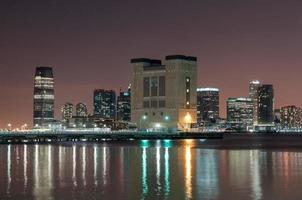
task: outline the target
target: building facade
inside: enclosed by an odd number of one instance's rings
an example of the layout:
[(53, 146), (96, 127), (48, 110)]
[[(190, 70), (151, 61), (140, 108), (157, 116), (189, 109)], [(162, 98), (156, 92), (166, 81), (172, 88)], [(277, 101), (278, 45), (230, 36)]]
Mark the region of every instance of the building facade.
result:
[(127, 91), (124, 92), (120, 92), (120, 94), (117, 99), (117, 120), (120, 121), (130, 122), (131, 120), (131, 96), (130, 86)]
[(140, 129), (159, 129), (188, 130), (192, 124), (197, 122), (196, 109), (196, 102), (197, 98), (196, 94), (197, 80), (197, 58), (183, 55), (166, 56), (163, 65), (161, 60), (155, 60), (147, 58), (139, 58), (131, 60), (132, 67), (131, 100), (131, 120), (137, 124)]
[(273, 85), (267, 84), (260, 86), (257, 91), (258, 95), (258, 120), (257, 124), (260, 126), (272, 126), (274, 121), (274, 96)]
[(53, 72), (51, 67), (37, 67), (35, 72), (34, 81), (34, 85), (33, 106), (33, 125), (35, 128), (39, 128), (46, 127), (54, 121), (54, 81)]
[(96, 89), (95, 91), (94, 89), (94, 116), (99, 118), (115, 120), (116, 116), (116, 96), (115, 91), (111, 90), (100, 89)]
[(292, 105), (290, 106), (285, 106), (280, 109), (280, 119), (281, 127), (286, 129), (301, 128), (302, 112), (301, 108), (294, 106), (296, 105)]
[(219, 117), (219, 89), (217, 88), (197, 88), (197, 122), (200, 123), (204, 122), (207, 123), (215, 123), (216, 121)]
[(251, 98), (228, 98), (227, 103), (227, 122), (228, 126), (232, 129), (246, 131), (252, 129), (253, 125), (253, 102)]
[(68, 102), (64, 104), (61, 109), (62, 117), (62, 119), (63, 123), (68, 124), (72, 118), (73, 116), (73, 104)]
[(258, 122), (258, 92), (257, 92), (259, 87), (261, 86), (260, 82), (257, 80), (253, 80), (249, 82), (249, 98), (251, 98), (253, 103), (253, 125), (256, 126)]

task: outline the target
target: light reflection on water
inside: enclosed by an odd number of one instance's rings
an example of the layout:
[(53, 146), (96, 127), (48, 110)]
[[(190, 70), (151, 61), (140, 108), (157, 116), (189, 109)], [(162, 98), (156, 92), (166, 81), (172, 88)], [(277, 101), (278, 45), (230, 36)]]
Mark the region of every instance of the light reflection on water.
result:
[(257, 149), (249, 150), (234, 150), (204, 149), (198, 148), (204, 141), (185, 140), (178, 142), (167, 140), (155, 141), (143, 140), (138, 142), (132, 141), (127, 142), (89, 143), (68, 143), (52, 145), (0, 145), (0, 199), (10, 198), (15, 199), (70, 199), (88, 199), (92, 196), (107, 199), (219, 199), (233, 198), (240, 199), (292, 199), (301, 195), (298, 183), (302, 182), (302, 152), (294, 151), (261, 150)]

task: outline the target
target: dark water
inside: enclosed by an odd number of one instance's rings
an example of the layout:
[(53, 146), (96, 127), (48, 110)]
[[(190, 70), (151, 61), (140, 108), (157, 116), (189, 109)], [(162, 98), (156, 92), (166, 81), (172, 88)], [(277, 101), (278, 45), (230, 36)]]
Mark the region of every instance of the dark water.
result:
[[(0, 199), (146, 199), (290, 199), (302, 199), (302, 153), (296, 145), (294, 149), (278, 148), (236, 148), (236, 141), (229, 143), (235, 146), (222, 147), (225, 141), (219, 140), (209, 142), (200, 140), (166, 141), (138, 141), (91, 143), (72, 143), (32, 145), (0, 145)], [(259, 146), (262, 141), (252, 142)], [(217, 144), (214, 149), (212, 144)], [(275, 140), (270, 142), (275, 144)], [(221, 144), (221, 148), (216, 148)]]

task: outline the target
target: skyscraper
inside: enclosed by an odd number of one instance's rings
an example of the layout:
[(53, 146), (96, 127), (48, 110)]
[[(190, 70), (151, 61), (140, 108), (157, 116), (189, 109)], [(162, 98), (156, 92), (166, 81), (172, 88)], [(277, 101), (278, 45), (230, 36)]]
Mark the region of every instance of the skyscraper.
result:
[(76, 116), (79, 117), (87, 117), (88, 113), (87, 105), (83, 103), (80, 103), (76, 104)]
[(115, 91), (111, 90), (97, 89), (95, 90), (94, 91), (94, 116), (97, 117), (106, 119), (110, 119), (115, 120), (116, 114), (116, 96)]
[(69, 123), (73, 116), (73, 104), (68, 102), (64, 104), (61, 109), (62, 115), (62, 119), (64, 123)]
[(54, 121), (54, 83), (53, 72), (51, 67), (37, 67), (35, 72), (34, 83), (34, 87), (33, 108), (33, 123), (35, 128), (43, 127), (47, 127), (50, 123)]
[(228, 98), (227, 103), (227, 122), (229, 126), (233, 129), (246, 131), (246, 130), (250, 129), (253, 125), (253, 103), (252, 99), (248, 98)]
[(120, 94), (117, 99), (117, 120), (122, 121), (128, 121), (128, 123), (131, 119), (131, 102), (130, 91), (130, 87), (129, 85), (128, 91), (124, 92), (120, 92)]
[(258, 117), (258, 95), (257, 91), (260, 86), (261, 86), (260, 82), (257, 80), (253, 80), (249, 82), (249, 98), (253, 99), (252, 100), (253, 106), (253, 124), (254, 126), (257, 125)]
[(273, 124), (274, 118), (274, 112), (273, 114), (274, 108), (274, 96), (273, 85), (267, 84), (260, 86), (257, 91), (258, 97), (258, 125), (262, 126), (266, 125), (270, 126)]
[(200, 123), (203, 121), (206, 122), (216, 122), (216, 121), (219, 117), (219, 89), (217, 88), (197, 88), (197, 122)]
[(161, 61), (147, 58), (139, 58), (131, 60), (132, 67), (131, 100), (131, 120), (137, 124), (139, 128), (146, 129), (180, 129), (185, 130), (190, 128), (191, 124), (196, 122), (196, 108), (197, 62), (197, 58), (183, 55), (173, 55), (169, 56), (166, 56), (164, 65)]

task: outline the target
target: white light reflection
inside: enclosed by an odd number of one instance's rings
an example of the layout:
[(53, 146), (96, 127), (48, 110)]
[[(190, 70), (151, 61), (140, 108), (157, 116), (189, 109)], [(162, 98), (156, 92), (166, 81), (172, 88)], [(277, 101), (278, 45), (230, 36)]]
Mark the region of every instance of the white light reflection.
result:
[(251, 168), (251, 175), (252, 185), (252, 189), (254, 196), (253, 194), (253, 199), (258, 200), (258, 199), (262, 199), (262, 193), (261, 184), (259, 164), (259, 150), (256, 150), (252, 151), (251, 149), (249, 156), (250, 156)]
[(8, 179), (7, 190), (7, 194), (10, 194), (11, 180), (11, 146), (10, 144), (6, 147), (8, 148), (7, 153), (7, 175)]
[(97, 164), (98, 156), (97, 148), (95, 145), (93, 149), (94, 149), (94, 157), (93, 155), (94, 159), (94, 180), (96, 187), (98, 185), (97, 176), (97, 166), (98, 162)]
[(52, 158), (52, 145), (48, 145), (48, 182), (49, 188), (52, 188), (52, 181), (53, 175), (52, 171), (53, 173)]
[(84, 186), (86, 186), (86, 146), (83, 146), (82, 149), (82, 177)]
[(74, 144), (72, 147), (72, 152), (73, 162), (72, 167), (73, 165), (72, 174), (72, 178), (74, 187), (78, 186), (77, 185), (76, 174), (76, 164), (77, 166), (76, 159), (76, 147)]
[(106, 185), (107, 183), (107, 176), (106, 178), (107, 174), (107, 151), (106, 147), (103, 147), (103, 184)]

